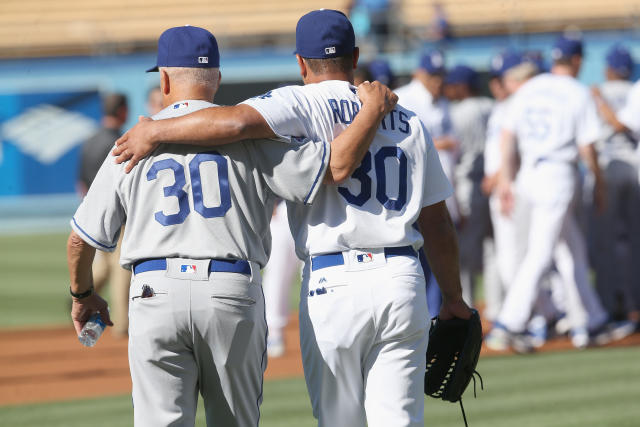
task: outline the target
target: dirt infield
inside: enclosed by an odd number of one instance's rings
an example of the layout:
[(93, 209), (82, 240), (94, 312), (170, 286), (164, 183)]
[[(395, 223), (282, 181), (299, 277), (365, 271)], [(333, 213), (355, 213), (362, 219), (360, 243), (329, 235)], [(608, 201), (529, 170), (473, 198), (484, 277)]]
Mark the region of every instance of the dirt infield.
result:
[[(12, 330), (0, 331), (0, 405), (8, 405), (51, 401), (70, 400), (77, 398), (124, 394), (130, 392), (131, 386), (127, 357), (127, 339), (115, 339), (109, 332), (102, 337), (94, 349), (83, 348), (78, 342), (72, 327), (33, 330)], [(302, 376), (302, 368), (298, 338), (298, 319), (293, 315), (286, 332), (287, 351), (283, 357), (270, 360), (266, 373), (266, 379)], [(567, 339), (558, 339), (545, 346), (541, 351), (555, 351), (573, 349)], [(640, 334), (636, 334), (612, 345), (619, 346), (640, 345)], [(496, 354), (485, 349), (484, 355)]]

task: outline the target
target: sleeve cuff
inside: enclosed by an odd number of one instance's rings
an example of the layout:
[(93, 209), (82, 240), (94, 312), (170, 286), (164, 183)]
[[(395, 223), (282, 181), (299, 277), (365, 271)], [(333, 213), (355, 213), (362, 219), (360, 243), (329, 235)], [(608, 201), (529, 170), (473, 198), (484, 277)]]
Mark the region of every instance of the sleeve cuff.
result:
[(99, 250), (107, 252), (112, 252), (117, 248), (117, 243), (113, 245), (105, 244), (94, 238), (89, 234), (76, 222), (75, 217), (73, 217), (70, 222), (72, 229), (88, 244)]

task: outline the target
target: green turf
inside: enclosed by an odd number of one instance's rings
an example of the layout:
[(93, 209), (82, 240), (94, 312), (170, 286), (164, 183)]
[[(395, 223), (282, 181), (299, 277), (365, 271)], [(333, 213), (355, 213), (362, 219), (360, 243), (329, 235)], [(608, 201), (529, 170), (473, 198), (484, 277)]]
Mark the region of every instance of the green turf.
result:
[(0, 327), (27, 325), (68, 323), (68, 276), (66, 260), (66, 241), (68, 234), (17, 235), (0, 236)]
[[(66, 261), (66, 244), (68, 233), (49, 234), (0, 235), (0, 328), (7, 327), (63, 324), (69, 322), (69, 314), (68, 273)], [(292, 310), (297, 310), (300, 288), (300, 276), (296, 275), (290, 298), (290, 306)], [(108, 288), (102, 295), (109, 301)]]
[[(630, 427), (639, 425), (640, 407), (638, 400), (640, 393), (640, 348), (617, 348), (540, 354), (525, 356), (511, 356), (482, 358), (478, 368), (485, 380), (485, 392), (478, 391), (478, 399), (473, 399), (471, 386), (465, 396), (465, 406), (471, 427)], [(128, 396), (59, 403), (5, 407), (0, 407), (0, 425), (16, 427), (39, 427), (130, 426), (132, 417), (131, 401)], [(261, 427), (314, 427), (303, 379), (267, 381), (264, 388)], [(443, 427), (461, 427), (463, 424), (458, 406), (429, 398), (426, 402), (426, 426)], [(200, 408), (197, 426), (204, 426), (203, 412)]]

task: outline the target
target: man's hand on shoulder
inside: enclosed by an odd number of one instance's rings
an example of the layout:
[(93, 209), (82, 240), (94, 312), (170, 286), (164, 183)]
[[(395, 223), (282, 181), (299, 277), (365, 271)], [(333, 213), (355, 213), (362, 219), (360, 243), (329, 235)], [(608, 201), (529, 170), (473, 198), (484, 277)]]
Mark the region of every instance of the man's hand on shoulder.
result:
[(138, 162), (150, 154), (160, 144), (155, 139), (154, 125), (157, 125), (151, 118), (140, 116), (139, 121), (134, 127), (129, 130), (116, 141), (116, 147), (112, 153), (116, 158), (116, 163), (120, 164), (127, 161), (129, 162), (124, 169), (128, 174)]
[(398, 101), (398, 96), (394, 93), (386, 86), (377, 81), (371, 82), (365, 81), (357, 87), (357, 94), (362, 103), (362, 108), (370, 109), (380, 114), (380, 118), (392, 111), (395, 107)]

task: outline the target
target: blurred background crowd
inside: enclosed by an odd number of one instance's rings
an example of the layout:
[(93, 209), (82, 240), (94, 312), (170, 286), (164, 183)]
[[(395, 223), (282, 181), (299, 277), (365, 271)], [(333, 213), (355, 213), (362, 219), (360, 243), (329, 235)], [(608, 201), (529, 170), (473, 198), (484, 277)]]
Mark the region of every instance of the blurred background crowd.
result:
[[(277, 86), (299, 82), (293, 51), (295, 22), (304, 12), (321, 7), (343, 10), (351, 19), (362, 54), (355, 82), (376, 79), (396, 90), (403, 106), (415, 112), (429, 130), (443, 166), (457, 193), (446, 203), (458, 229), (463, 290), (467, 301), (483, 308), (484, 317), (495, 325), (485, 341), (490, 348), (528, 351), (556, 336), (568, 334), (575, 347), (604, 344), (635, 332), (640, 318), (640, 108), (640, 92), (634, 58), (640, 58), (640, 5), (634, 0), (442, 0), (210, 1), (126, 0), (75, 1), (5, 0), (0, 4), (0, 191), (0, 233), (42, 232), (63, 229), (117, 136), (133, 124), (139, 115), (152, 115), (160, 109), (155, 79), (143, 72), (153, 61), (157, 36), (167, 28), (185, 23), (211, 30), (220, 41), (222, 84), (215, 103), (232, 104)], [(545, 74), (566, 76), (566, 85), (587, 94), (581, 104), (593, 104), (594, 116), (585, 120), (599, 130), (592, 139), (582, 141), (582, 118), (561, 121), (570, 129), (562, 142), (574, 146), (576, 155), (566, 161), (574, 166), (565, 209), (554, 234), (537, 233), (541, 217), (519, 172), (528, 168), (526, 147), (516, 144), (516, 163), (510, 167), (512, 187), (507, 193), (505, 181), (505, 132), (525, 139), (535, 133), (543, 141), (556, 121), (535, 110), (524, 119), (527, 129), (515, 129), (509, 112), (512, 99), (533, 80)], [(282, 328), (287, 324), (291, 284), (297, 281), (284, 208), (278, 207), (273, 217), (274, 258), (264, 273), (271, 356), (284, 352)], [(126, 291), (128, 277), (112, 258), (104, 257), (95, 260), (96, 288), (111, 282), (112, 302), (123, 327), (115, 333), (126, 335)], [(568, 186), (560, 180), (538, 182), (541, 191), (551, 195)], [(533, 275), (534, 292), (512, 291), (511, 285)], [(526, 312), (526, 324), (510, 323), (509, 309)], [(565, 98), (547, 92), (549, 105), (568, 105), (576, 100)], [(593, 143), (593, 152), (583, 162), (577, 162), (578, 147)], [(437, 292), (430, 292), (430, 310), (435, 316), (439, 304)], [(536, 162), (549, 160), (541, 155)]]

